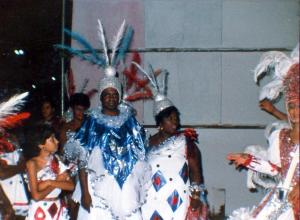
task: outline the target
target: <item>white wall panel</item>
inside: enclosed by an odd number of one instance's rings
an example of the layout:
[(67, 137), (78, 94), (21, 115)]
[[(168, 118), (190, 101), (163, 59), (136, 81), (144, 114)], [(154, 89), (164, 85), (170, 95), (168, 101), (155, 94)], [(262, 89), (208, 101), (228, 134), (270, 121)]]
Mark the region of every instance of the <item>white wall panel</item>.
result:
[(224, 47), (286, 47), (293, 48), (299, 40), (299, 0), (289, 0), (285, 1), (279, 0), (223, 0), (223, 23), (222, 25), (223, 29), (222, 38)]

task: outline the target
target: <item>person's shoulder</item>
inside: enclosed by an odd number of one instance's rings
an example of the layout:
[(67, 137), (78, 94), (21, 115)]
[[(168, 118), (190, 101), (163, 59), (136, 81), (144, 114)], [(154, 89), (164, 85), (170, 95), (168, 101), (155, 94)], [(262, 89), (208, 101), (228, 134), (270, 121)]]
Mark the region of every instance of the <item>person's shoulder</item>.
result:
[(32, 158), (26, 161), (26, 165), (27, 169), (37, 168), (36, 167), (37, 163), (36, 158)]
[(152, 146), (160, 144), (159, 143), (159, 137), (158, 133), (154, 133), (156, 134), (150, 136), (149, 139), (149, 146)]

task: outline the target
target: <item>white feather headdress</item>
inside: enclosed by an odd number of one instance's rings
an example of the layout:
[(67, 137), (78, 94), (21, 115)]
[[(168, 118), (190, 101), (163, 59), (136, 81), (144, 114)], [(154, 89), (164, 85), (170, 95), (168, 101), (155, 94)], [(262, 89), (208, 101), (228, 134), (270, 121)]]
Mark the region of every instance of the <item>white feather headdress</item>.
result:
[(21, 107), (23, 106), (25, 102), (25, 98), (27, 97), (29, 93), (27, 92), (20, 94), (12, 97), (7, 101), (0, 104), (0, 121), (7, 117), (15, 114), (19, 111), (20, 111)]
[(123, 60), (132, 40), (133, 33), (133, 29), (129, 26), (127, 26), (125, 20), (122, 23), (111, 44), (111, 53), (109, 53), (109, 45), (106, 38), (104, 29), (102, 23), (100, 19), (98, 19), (97, 24), (98, 24), (97, 31), (97, 36), (103, 50), (103, 54), (98, 56), (98, 52), (92, 47), (88, 41), (78, 34), (65, 29), (65, 33), (67, 34), (79, 43), (85, 50), (84, 52), (81, 50), (70, 47), (66, 45), (55, 45), (55, 47), (62, 49), (89, 62), (98, 66), (104, 69), (104, 78), (100, 81), (99, 88), (99, 95), (105, 89), (109, 87), (116, 88), (121, 97), (122, 92), (121, 89), (121, 84), (116, 76), (116, 68), (117, 64)]
[(163, 75), (163, 80), (161, 85), (159, 85), (157, 78), (151, 65), (149, 63), (149, 72), (148, 72), (135, 62), (131, 62), (149, 79), (153, 89), (154, 99), (153, 113), (154, 115), (155, 116), (165, 109), (174, 105), (169, 98), (168, 100), (166, 93), (167, 91), (167, 76), (168, 74), (167, 70), (163, 70), (160, 75)]
[(271, 51), (263, 54), (258, 65), (256, 67), (254, 71), (254, 81), (257, 83), (264, 75), (268, 74), (272, 74), (272, 81), (264, 86), (261, 90), (259, 98), (260, 101), (264, 99), (275, 100), (284, 90), (284, 79), (288, 72), (288, 71), (292, 65), (299, 62), (299, 43), (297, 46), (289, 56), (282, 52), (276, 51)]

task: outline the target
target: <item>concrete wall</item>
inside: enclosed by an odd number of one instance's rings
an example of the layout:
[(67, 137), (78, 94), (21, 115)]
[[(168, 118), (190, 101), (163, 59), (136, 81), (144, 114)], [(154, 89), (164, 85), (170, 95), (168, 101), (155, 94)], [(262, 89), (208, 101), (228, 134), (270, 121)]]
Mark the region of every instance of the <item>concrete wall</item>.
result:
[[(232, 210), (241, 206), (251, 206), (257, 203), (262, 197), (261, 193), (250, 193), (246, 188), (246, 173), (236, 171), (225, 159), (227, 152), (242, 151), (245, 146), (251, 144), (260, 144), (266, 146), (263, 131), (259, 126), (264, 125), (275, 119), (258, 109), (258, 97), (259, 89), (253, 81), (253, 71), (263, 51), (274, 48), (281, 48), (287, 52), (295, 46), (299, 39), (299, 0), (293, 0), (143, 0), (76, 0), (74, 3), (73, 30), (79, 32), (86, 33), (97, 48), (96, 23), (95, 19), (99, 17), (104, 19), (105, 27), (112, 25), (114, 32), (124, 17), (132, 23), (135, 29), (135, 42), (130, 49), (138, 49), (142, 52), (144, 64), (151, 63), (154, 68), (165, 68), (169, 70), (169, 96), (180, 110), (182, 114), (182, 125), (195, 125), (200, 135), (200, 146), (203, 156), (203, 164), (206, 183), (210, 192), (217, 188), (224, 188), (226, 193), (226, 213), (229, 214)], [(146, 126), (154, 126), (152, 114), (152, 101), (145, 102), (141, 119)], [(73, 61), (73, 68), (82, 68), (84, 64), (75, 64), (81, 61)], [(229, 129), (223, 128), (229, 124), (235, 128)], [(239, 126), (246, 126), (242, 130)], [(79, 70), (84, 73), (84, 68)], [(278, 108), (282, 108), (281, 102)], [(246, 128), (252, 126), (252, 130)], [(215, 202), (210, 198), (211, 203)]]

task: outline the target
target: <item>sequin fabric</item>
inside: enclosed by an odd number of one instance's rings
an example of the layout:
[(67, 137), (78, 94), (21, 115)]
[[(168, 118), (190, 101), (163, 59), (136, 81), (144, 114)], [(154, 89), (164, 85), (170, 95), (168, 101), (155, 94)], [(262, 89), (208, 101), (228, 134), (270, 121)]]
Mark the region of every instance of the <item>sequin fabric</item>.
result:
[[(281, 164), (281, 168), (280, 172), (282, 177), (285, 177), (288, 171), (290, 164), (292, 160), (291, 152), (294, 152), (297, 146), (298, 145), (293, 144), (290, 137), (289, 136), (289, 130), (287, 129), (283, 129), (280, 133), (280, 154)], [(296, 181), (299, 181), (300, 173), (299, 167), (299, 163), (298, 162), (297, 167), (295, 173), (292, 180), (292, 185), (295, 185)]]
[(109, 174), (113, 175), (121, 188), (138, 160), (145, 160), (145, 149), (144, 145), (145, 133), (143, 128), (137, 121), (132, 114), (132, 111), (129, 107), (121, 105), (119, 106), (120, 114), (117, 116), (109, 116), (102, 113), (100, 108), (93, 110), (80, 129), (69, 142), (70, 146), (73, 145), (73, 150), (65, 152), (74, 160), (81, 161), (83, 165), (85, 161), (80, 159), (85, 159), (86, 164), (88, 160), (88, 152), (91, 152), (95, 147), (99, 147), (101, 150), (104, 166)]

